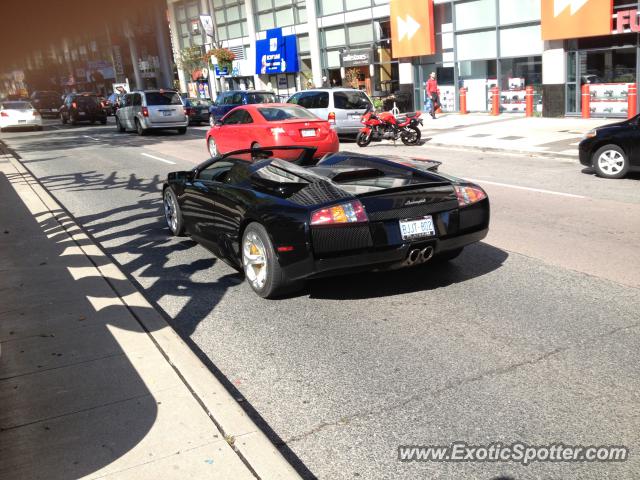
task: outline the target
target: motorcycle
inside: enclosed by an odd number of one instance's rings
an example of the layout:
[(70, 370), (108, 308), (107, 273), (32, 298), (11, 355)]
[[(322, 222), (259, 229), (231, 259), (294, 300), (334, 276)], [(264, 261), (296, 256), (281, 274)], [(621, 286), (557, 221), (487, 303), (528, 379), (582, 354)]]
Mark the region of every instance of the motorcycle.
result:
[(397, 118), (390, 112), (382, 112), (378, 114), (369, 107), (362, 116), (361, 121), (364, 126), (357, 135), (356, 141), (359, 147), (365, 147), (373, 141), (378, 142), (382, 140), (392, 140), (395, 142), (400, 138), (405, 145), (417, 145), (421, 138), (421, 132), (418, 125), (424, 125), (421, 118), (422, 113), (419, 111), (412, 113), (405, 114), (405, 119)]

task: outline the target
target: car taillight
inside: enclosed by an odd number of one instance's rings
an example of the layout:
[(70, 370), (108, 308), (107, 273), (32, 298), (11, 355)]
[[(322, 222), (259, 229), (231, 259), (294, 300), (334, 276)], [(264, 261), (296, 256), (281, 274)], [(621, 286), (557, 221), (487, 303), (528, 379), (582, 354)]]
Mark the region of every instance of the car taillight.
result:
[(334, 112), (330, 112), (328, 115), (328, 121), (331, 125), (335, 125), (336, 123), (336, 116)]
[(77, 108), (77, 103), (75, 102), (72, 103), (72, 108), (78, 109)]
[(285, 129), (281, 127), (277, 127), (275, 128), (271, 128), (269, 129), (270, 133), (274, 136), (283, 135), (287, 134), (286, 133)]
[(0, 116), (4, 117), (8, 117), (9, 115), (5, 112), (0, 112)]
[(472, 186), (461, 186), (457, 185), (454, 186), (459, 206), (462, 207), (478, 202), (487, 198), (486, 193), (480, 187)]
[(189, 116), (193, 114), (193, 110), (190, 108), (186, 107), (185, 109), (184, 107), (185, 115)]
[(368, 218), (363, 206), (359, 200), (355, 200), (350, 202), (328, 207), (312, 212), (311, 219), (311, 225), (325, 225), (346, 224), (363, 222), (367, 222)]
[(146, 107), (142, 107), (142, 113), (144, 117), (148, 117), (149, 115), (148, 108)]

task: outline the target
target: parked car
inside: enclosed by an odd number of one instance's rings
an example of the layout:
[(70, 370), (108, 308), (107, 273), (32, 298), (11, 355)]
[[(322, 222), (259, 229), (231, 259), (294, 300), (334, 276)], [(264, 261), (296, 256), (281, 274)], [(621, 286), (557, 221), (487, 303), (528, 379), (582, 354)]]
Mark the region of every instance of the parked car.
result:
[(125, 95), (120, 107), (116, 113), (116, 127), (119, 132), (124, 132), (128, 130), (135, 130), (141, 136), (151, 130), (166, 129), (176, 129), (180, 135), (186, 133), (189, 119), (179, 94), (174, 90), (160, 90), (149, 90), (132, 92)]
[(237, 107), (220, 120), (207, 132), (206, 139), (209, 152), (212, 157), (236, 150), (274, 146), (312, 146), (316, 148), (315, 154), (320, 157), (328, 153), (333, 153), (339, 151), (339, 141), (335, 132), (330, 126), (328, 122), (317, 117), (309, 111), (296, 105), (286, 104), (254, 104)]
[(60, 94), (53, 91), (34, 91), (31, 96), (31, 103), (38, 112), (43, 116), (50, 116), (56, 119), (59, 115), (60, 99)]
[(74, 93), (66, 96), (63, 104), (60, 109), (60, 117), (63, 124), (71, 123), (73, 126), (79, 122), (87, 122), (94, 123), (99, 121), (103, 125), (107, 123), (107, 116), (97, 95), (90, 93)]
[(190, 124), (200, 125), (202, 123), (209, 123), (209, 110), (212, 105), (212, 101), (208, 99), (185, 97), (183, 94), (183, 101)]
[(309, 110), (322, 119), (326, 119), (332, 124), (339, 135), (357, 135), (362, 126), (360, 117), (369, 109), (373, 109), (373, 103), (366, 93), (360, 90), (344, 88), (336, 88), (332, 89), (314, 89), (298, 92), (288, 98), (287, 103), (297, 104)]
[(0, 103), (0, 131), (9, 128), (32, 128), (38, 130), (42, 130), (42, 119), (41, 115), (29, 101), (4, 101)]
[[(488, 232), (490, 215), (489, 200), (482, 188), (472, 183), (437, 173), (438, 162), (342, 152), (314, 160), (317, 155), (313, 147), (269, 147), (241, 151), (215, 157), (188, 171), (170, 173), (163, 186), (164, 213), (168, 227), (174, 235), (188, 234), (228, 264), (245, 274), (246, 281), (258, 296), (270, 298), (298, 288), (305, 279), (357, 271), (392, 269), (420, 265), (437, 259), (445, 261), (457, 257), (465, 247), (484, 238)], [(298, 149), (301, 153), (290, 161), (285, 161), (282, 154)]]
[(220, 93), (210, 108), (210, 115), (209, 122), (212, 127), (215, 122), (223, 117), (234, 108), (243, 105), (267, 103), (278, 103), (278, 99), (273, 92), (265, 91), (246, 91), (241, 90), (237, 91), (229, 91)]
[(629, 171), (640, 171), (640, 114), (628, 120), (602, 126), (588, 132), (579, 145), (579, 159), (581, 164), (593, 168), (598, 176), (605, 178), (616, 179), (623, 178)]

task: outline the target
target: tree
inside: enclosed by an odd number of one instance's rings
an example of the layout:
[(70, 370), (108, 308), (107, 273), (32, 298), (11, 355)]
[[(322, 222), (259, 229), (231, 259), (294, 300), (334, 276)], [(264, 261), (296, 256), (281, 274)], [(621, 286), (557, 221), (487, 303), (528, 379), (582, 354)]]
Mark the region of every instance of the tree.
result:
[(206, 61), (203, 55), (202, 47), (198, 45), (194, 45), (180, 50), (179, 57), (176, 62), (179, 67), (191, 73), (195, 70), (206, 66)]

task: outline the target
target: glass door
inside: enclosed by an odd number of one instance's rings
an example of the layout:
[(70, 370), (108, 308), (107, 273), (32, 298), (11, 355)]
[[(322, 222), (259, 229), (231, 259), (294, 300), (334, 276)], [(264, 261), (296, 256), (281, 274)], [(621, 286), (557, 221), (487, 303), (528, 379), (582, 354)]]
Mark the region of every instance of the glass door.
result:
[(581, 93), (578, 87), (577, 79), (578, 65), (578, 57), (575, 51), (571, 51), (567, 53), (567, 72), (566, 95), (566, 114), (578, 114), (580, 111), (580, 107)]

